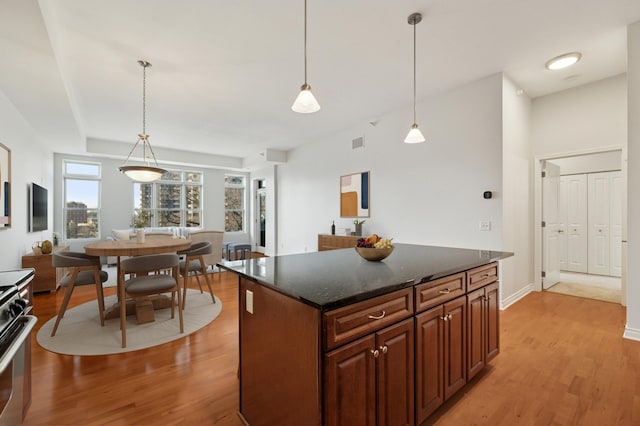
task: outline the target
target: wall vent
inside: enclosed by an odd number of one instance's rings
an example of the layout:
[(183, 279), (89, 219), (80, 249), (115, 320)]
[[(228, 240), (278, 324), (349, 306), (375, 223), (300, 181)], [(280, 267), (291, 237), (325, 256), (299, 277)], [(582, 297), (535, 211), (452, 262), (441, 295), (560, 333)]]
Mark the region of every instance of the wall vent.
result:
[(352, 140), (352, 149), (355, 149), (364, 147), (364, 137), (359, 137)]

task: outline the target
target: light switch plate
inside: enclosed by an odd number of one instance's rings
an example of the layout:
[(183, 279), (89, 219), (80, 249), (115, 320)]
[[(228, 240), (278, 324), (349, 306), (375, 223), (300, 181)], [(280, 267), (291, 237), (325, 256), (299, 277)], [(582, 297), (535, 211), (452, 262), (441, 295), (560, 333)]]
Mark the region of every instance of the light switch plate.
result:
[(491, 222), (489, 221), (480, 221), (479, 227), (480, 231), (490, 231), (491, 229)]
[(249, 290), (246, 290), (246, 309), (249, 313), (253, 314), (253, 292)]

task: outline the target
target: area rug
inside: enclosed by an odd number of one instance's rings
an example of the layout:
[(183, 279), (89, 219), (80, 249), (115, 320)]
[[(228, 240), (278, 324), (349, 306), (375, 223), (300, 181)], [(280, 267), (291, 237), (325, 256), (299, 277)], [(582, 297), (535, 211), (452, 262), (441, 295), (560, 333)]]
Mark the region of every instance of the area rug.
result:
[[(213, 321), (221, 313), (222, 303), (216, 296), (216, 304), (212, 303), (210, 294), (206, 292), (202, 294), (197, 290), (188, 289), (186, 307), (184, 311), (184, 333), (179, 333), (179, 322), (177, 309), (174, 320), (170, 318), (170, 308), (154, 311), (156, 321), (144, 324), (137, 324), (135, 315), (128, 316), (126, 329), (127, 347), (121, 348), (120, 318), (105, 320), (105, 326), (101, 327), (98, 315), (97, 300), (92, 301), (67, 310), (54, 337), (50, 336), (55, 321), (55, 317), (46, 322), (37, 333), (37, 342), (46, 350), (60, 354), (75, 355), (105, 355), (133, 351), (155, 346), (184, 337), (202, 328)], [(109, 307), (116, 302), (116, 296), (105, 297), (105, 306)]]
[(620, 289), (609, 288), (590, 285), (566, 282), (559, 282), (547, 290), (547, 291), (580, 297), (588, 298), (610, 302), (617, 303), (621, 303), (621, 293)]

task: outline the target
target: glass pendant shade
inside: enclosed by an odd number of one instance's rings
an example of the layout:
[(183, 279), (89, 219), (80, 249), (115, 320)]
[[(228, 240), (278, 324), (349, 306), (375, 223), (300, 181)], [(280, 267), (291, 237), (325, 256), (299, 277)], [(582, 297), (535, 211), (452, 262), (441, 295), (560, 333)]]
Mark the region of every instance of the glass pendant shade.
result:
[(311, 87), (307, 84), (301, 85), (301, 90), (294, 102), (292, 106), (292, 111), (299, 113), (311, 113), (316, 112), (320, 110), (320, 106), (316, 99), (311, 91)]
[(119, 169), (124, 173), (130, 178), (135, 181), (142, 182), (151, 182), (156, 180), (160, 178), (163, 174), (164, 170), (159, 168), (143, 166), (124, 166)]
[(404, 141), (404, 142), (409, 144), (425, 142), (425, 138), (422, 133), (419, 129), (417, 124), (415, 123), (414, 123), (411, 128)]

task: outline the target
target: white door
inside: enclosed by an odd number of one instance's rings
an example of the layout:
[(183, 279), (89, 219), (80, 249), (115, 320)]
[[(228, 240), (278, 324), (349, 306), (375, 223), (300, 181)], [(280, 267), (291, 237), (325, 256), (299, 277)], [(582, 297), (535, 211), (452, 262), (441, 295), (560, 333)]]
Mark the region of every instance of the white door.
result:
[(609, 275), (610, 271), (610, 180), (609, 172), (602, 173), (592, 173), (588, 175), (588, 241), (589, 257), (588, 274)]
[(255, 225), (255, 232), (256, 252), (265, 253), (267, 235), (266, 231), (267, 211), (266, 207), (267, 193), (264, 180), (256, 180)]
[(567, 270), (567, 265), (568, 261), (567, 256), (567, 203), (567, 177), (562, 175), (559, 179), (558, 208), (558, 226), (559, 238), (558, 247), (559, 252), (558, 265), (560, 270)]
[(587, 227), (588, 217), (587, 212), (588, 208), (587, 201), (587, 174), (564, 176), (567, 180), (567, 245), (567, 270), (573, 272), (588, 273), (588, 252)]
[(621, 171), (610, 172), (611, 182), (611, 193), (610, 228), (611, 237), (610, 240), (610, 275), (620, 277), (622, 272), (622, 206), (623, 186), (622, 175)]
[(542, 283), (544, 289), (548, 289), (559, 281), (560, 272), (558, 258), (559, 260), (559, 226), (558, 222), (560, 170), (560, 167), (545, 160), (544, 168), (544, 176), (542, 180), (542, 218), (544, 225), (542, 229), (543, 269), (543, 276)]

